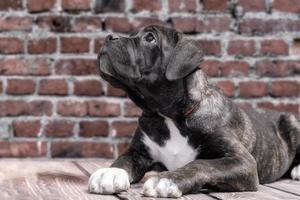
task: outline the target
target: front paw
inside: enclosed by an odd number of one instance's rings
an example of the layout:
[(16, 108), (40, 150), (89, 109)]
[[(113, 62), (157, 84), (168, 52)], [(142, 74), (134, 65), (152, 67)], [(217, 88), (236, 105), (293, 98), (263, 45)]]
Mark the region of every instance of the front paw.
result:
[(297, 166), (296, 166), (292, 169), (291, 174), (292, 179), (295, 180), (299, 180), (300, 182), (300, 165), (299, 165)]
[(178, 198), (182, 196), (182, 192), (180, 191), (178, 187), (171, 179), (165, 178), (160, 178), (157, 176), (156, 176), (149, 178), (144, 184), (143, 189), (143, 193), (145, 196), (154, 197), (163, 197)]
[(91, 175), (90, 179), (89, 177), (88, 188), (89, 192), (93, 193), (108, 194), (118, 193), (122, 191), (129, 189), (130, 185), (128, 173), (124, 170), (119, 168), (101, 168), (103, 169), (99, 169)]

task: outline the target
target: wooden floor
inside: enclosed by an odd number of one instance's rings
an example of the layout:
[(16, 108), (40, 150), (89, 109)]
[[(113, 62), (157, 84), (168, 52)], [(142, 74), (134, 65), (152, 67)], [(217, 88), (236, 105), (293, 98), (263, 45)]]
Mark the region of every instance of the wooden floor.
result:
[[(143, 198), (141, 192), (141, 184), (132, 185), (130, 190), (117, 195), (103, 195), (89, 194), (87, 191), (87, 184), (88, 178), (92, 172), (99, 168), (109, 166), (111, 161), (105, 160), (19, 160), (10, 160), (2, 159), (0, 162), (0, 200), (36, 200), (34, 199), (44, 200), (48, 199), (55, 200), (97, 200), (107, 200), (128, 199), (132, 200), (143, 199), (149, 200), (154, 198)], [(252, 200), (256, 199), (263, 200), (300, 200), (300, 181), (282, 180), (275, 183), (259, 186), (259, 192), (229, 193), (216, 193), (216, 192), (204, 194), (204, 193), (185, 196), (179, 199), (190, 200), (207, 200), (220, 199), (233, 200), (237, 199), (242, 200)]]

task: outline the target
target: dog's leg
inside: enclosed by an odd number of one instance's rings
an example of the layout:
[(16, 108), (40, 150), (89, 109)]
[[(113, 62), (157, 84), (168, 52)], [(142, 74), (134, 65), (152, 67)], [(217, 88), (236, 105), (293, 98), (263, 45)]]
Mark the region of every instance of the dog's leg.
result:
[(142, 143), (138, 141), (140, 138), (140, 130), (138, 129), (133, 139), (132, 140), (131, 145), (127, 152), (114, 161), (110, 168), (103, 168), (99, 169), (91, 175), (88, 185), (88, 190), (93, 193), (110, 194), (117, 193), (126, 190), (130, 187), (130, 183), (133, 183), (139, 181), (149, 169), (153, 163), (146, 150)]
[(180, 197), (182, 194), (198, 192), (203, 188), (216, 188), (222, 191), (256, 191), (258, 186), (257, 164), (255, 160), (243, 145), (242, 145), (236, 141), (227, 145), (234, 145), (235, 150), (224, 157), (216, 159), (200, 159), (192, 162), (181, 168), (176, 169), (175, 171), (168, 171), (159, 173), (157, 176), (152, 177), (146, 181), (143, 188), (143, 192), (145, 196), (160, 197)]

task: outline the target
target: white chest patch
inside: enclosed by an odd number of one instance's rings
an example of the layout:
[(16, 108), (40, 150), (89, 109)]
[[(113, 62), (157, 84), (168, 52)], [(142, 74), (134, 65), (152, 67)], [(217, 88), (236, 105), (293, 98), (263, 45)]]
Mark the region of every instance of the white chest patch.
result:
[(192, 161), (197, 157), (198, 151), (188, 144), (187, 137), (183, 137), (180, 133), (174, 122), (170, 118), (163, 116), (165, 118), (165, 122), (169, 130), (170, 134), (170, 138), (165, 142), (164, 146), (161, 146), (149, 138), (145, 132), (144, 135), (143, 142), (149, 149), (151, 157), (156, 161), (158, 161), (164, 164), (168, 170), (172, 171), (183, 166)]

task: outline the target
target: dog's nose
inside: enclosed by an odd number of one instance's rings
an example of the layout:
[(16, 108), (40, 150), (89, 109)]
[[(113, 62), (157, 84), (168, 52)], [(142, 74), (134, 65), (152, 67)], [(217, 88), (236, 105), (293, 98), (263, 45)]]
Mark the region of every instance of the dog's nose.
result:
[(111, 41), (118, 40), (120, 37), (116, 35), (109, 35), (106, 37), (106, 41)]

